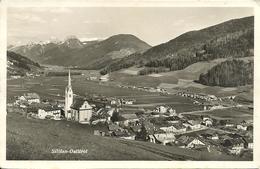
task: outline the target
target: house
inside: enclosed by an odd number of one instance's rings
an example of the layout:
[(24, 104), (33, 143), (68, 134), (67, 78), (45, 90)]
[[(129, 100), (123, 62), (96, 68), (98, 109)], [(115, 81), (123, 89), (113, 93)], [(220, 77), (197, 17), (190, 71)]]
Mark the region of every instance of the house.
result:
[(250, 130), (250, 127), (252, 131), (253, 129), (252, 130), (253, 126), (252, 124), (245, 121), (242, 121), (241, 123), (237, 125), (237, 129), (246, 131), (249, 130)]
[(185, 132), (186, 131), (186, 127), (181, 123), (174, 123), (170, 125), (171, 126), (160, 127), (160, 129), (167, 133), (168, 133), (175, 132), (173, 133), (180, 132)]
[(170, 107), (169, 107), (166, 113), (165, 114), (171, 117), (172, 116), (177, 116), (178, 114), (177, 115), (176, 110)]
[(77, 98), (79, 99), (74, 99), (74, 100), (70, 108), (71, 108), (71, 120), (76, 121), (80, 123), (90, 123), (90, 120), (92, 116), (93, 108), (89, 103), (88, 101), (82, 98)]
[(38, 118), (43, 119), (45, 119), (49, 117), (50, 118), (56, 120), (60, 120), (61, 114), (61, 109), (57, 107), (47, 106), (43, 107), (42, 107), (38, 109)]
[(169, 107), (165, 106), (160, 105), (162, 106), (157, 106), (154, 111), (160, 113), (166, 113), (168, 109), (168, 108)]
[(112, 134), (112, 136), (123, 138), (126, 138), (130, 136), (130, 135), (127, 130), (116, 130), (118, 131), (113, 131)]
[(245, 148), (252, 149), (253, 149), (253, 139), (251, 138), (244, 138), (245, 144)]
[(166, 145), (166, 143), (174, 142), (175, 140), (176, 139), (174, 134), (172, 133), (156, 133), (152, 135), (149, 135), (149, 141), (153, 143), (160, 143), (164, 145)]
[(117, 99), (112, 99), (110, 102), (111, 105), (117, 105), (118, 102)]
[(105, 132), (103, 131), (98, 130), (94, 130), (94, 135), (99, 136), (105, 136)]
[(121, 103), (125, 105), (132, 105), (135, 101), (136, 100), (130, 99), (121, 99)]
[(241, 153), (241, 152), (245, 147), (245, 141), (241, 138), (234, 138), (236, 139), (232, 139), (226, 140), (224, 141), (223, 146), (229, 148), (229, 152), (232, 154), (236, 154), (236, 155)]
[(168, 126), (164, 127), (160, 127), (160, 129), (167, 133), (176, 132), (177, 132), (177, 129), (173, 126)]
[(209, 127), (213, 125), (213, 119), (212, 119), (209, 117), (203, 117), (203, 122), (202, 122), (205, 126)]
[(201, 126), (201, 122), (197, 120), (188, 120), (188, 124), (190, 124), (189, 127), (193, 130), (199, 129), (203, 126)]
[(187, 143), (186, 148), (196, 148), (196, 146), (206, 146), (206, 144), (203, 140), (198, 137), (193, 138), (195, 137), (193, 137), (189, 137), (191, 138), (187, 141), (186, 145)]
[(98, 123), (104, 123), (108, 120), (106, 119), (99, 119), (92, 121), (92, 123), (90, 124), (96, 125)]
[(19, 75), (13, 75), (9, 76), (13, 79), (17, 79), (22, 77)]
[(40, 98), (38, 94), (36, 93), (26, 93), (28, 94), (24, 94), (24, 95), (19, 97), (19, 99), (18, 97), (19, 101), (25, 101), (29, 103), (29, 104), (36, 103), (40, 103)]
[(237, 127), (237, 129), (246, 131), (247, 129), (247, 125), (242, 124), (238, 124)]
[(132, 113), (133, 114), (124, 114), (120, 115), (125, 119), (124, 121), (124, 125), (127, 126), (130, 124), (128, 123), (134, 123), (138, 121), (139, 121), (139, 119), (136, 114)]
[(213, 106), (209, 109), (211, 110), (221, 109), (225, 108), (221, 105), (214, 105), (216, 106)]
[(102, 82), (106, 82), (109, 81), (109, 74), (107, 74), (102, 76), (98, 79)]
[(173, 124), (174, 123), (179, 123), (181, 118), (180, 118), (177, 116), (169, 116), (171, 117), (166, 117), (165, 120), (169, 123)]
[(95, 76), (91, 76), (86, 79), (88, 80), (97, 80), (97, 77)]
[(128, 140), (135, 140), (135, 135), (132, 135), (128, 136), (121, 136), (120, 138)]

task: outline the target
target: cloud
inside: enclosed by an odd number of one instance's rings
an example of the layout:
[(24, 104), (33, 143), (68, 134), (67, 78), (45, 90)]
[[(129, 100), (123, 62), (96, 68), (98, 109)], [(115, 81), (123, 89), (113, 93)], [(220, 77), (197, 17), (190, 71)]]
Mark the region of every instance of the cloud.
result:
[(53, 18), (52, 20), (53, 22), (57, 22), (59, 20), (57, 18)]
[(60, 7), (58, 8), (50, 8), (50, 11), (48, 12), (55, 13), (72, 13), (72, 10), (68, 8)]
[[(52, 13), (70, 13), (74, 12), (69, 8), (61, 7), (33, 7), (29, 9), (33, 12), (40, 13), (47, 13), (45, 12)], [(28, 12), (28, 9), (27, 10)]]
[(104, 20), (96, 20), (94, 21), (86, 20), (82, 22), (85, 24), (94, 24), (92, 23), (103, 24), (107, 23), (110, 21)]
[(106, 39), (107, 38), (102, 37), (104, 38), (96, 37), (89, 38), (85, 37), (80, 37), (82, 38), (78, 38), (79, 40), (83, 42), (84, 41), (94, 41)]
[(25, 14), (27, 15), (13, 14), (12, 17), (13, 18), (16, 20), (18, 20), (24, 22), (32, 22), (41, 23), (45, 23), (47, 22), (43, 19), (35, 15)]

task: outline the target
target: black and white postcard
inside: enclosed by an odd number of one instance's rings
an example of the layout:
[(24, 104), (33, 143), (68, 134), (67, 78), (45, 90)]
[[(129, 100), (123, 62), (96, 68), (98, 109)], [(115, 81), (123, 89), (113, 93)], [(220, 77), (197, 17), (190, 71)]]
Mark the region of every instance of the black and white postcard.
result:
[(233, 161), (256, 162), (256, 118), (256, 94), (254, 90), (258, 87), (255, 80), (257, 66), (254, 62), (257, 55), (256, 44), (257, 5), (253, 1), (247, 5), (228, 6), (224, 3), (219, 5), (170, 6), (145, 4), (147, 6), (136, 3), (128, 5), (86, 5), (86, 3), (72, 5), (66, 1), (51, 5), (24, 1), (18, 3), (2, 1), (2, 32), (4, 36), (2, 41), (1, 70), (5, 74), (1, 76), (1, 86), (4, 82), (1, 96), (3, 123), (6, 136), (4, 142), (4, 158), (8, 161), (62, 160), (67, 161), (140, 161)]

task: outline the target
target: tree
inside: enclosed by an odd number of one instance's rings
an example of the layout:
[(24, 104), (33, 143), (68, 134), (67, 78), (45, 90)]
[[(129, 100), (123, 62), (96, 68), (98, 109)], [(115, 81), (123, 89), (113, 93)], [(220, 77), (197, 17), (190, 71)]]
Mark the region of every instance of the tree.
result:
[(139, 131), (136, 135), (136, 139), (138, 140), (147, 141), (149, 133), (148, 135), (148, 133), (147, 129), (146, 129), (144, 124), (143, 123), (140, 131), (140, 133)]
[(120, 116), (119, 113), (120, 112), (114, 111), (112, 115), (111, 120), (112, 122), (119, 121)]

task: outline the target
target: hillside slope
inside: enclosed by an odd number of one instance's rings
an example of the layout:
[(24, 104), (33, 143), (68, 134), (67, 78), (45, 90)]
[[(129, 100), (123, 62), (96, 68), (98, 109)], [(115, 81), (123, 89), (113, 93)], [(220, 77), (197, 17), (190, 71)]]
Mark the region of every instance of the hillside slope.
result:
[(234, 19), (220, 24), (196, 31), (191, 31), (183, 34), (173, 39), (168, 42), (153, 47), (149, 49), (145, 52), (141, 54), (136, 54), (128, 56), (121, 60), (115, 62), (108, 66), (103, 70), (103, 74), (110, 71), (115, 71), (123, 68), (130, 67), (135, 65), (151, 67), (163, 67), (170, 68), (170, 70), (179, 70), (183, 69), (188, 66), (199, 61), (206, 61), (215, 59), (220, 58), (229, 58), (227, 57), (235, 58), (253, 56), (254, 42), (254, 16), (237, 19)]
[(41, 70), (41, 68), (39, 64), (21, 55), (17, 54), (16, 53), (7, 51), (7, 74), (8, 76), (13, 75), (20, 75), (22, 76), (26, 74), (27, 73)]
[[(16, 113), (7, 113), (7, 159), (10, 160), (86, 160), (244, 160), (233, 157), (224, 155), (219, 155), (185, 149), (179, 148), (172, 146), (165, 146), (152, 143), (119, 139), (97, 136), (93, 136), (93, 129), (100, 129), (105, 130), (105, 128), (101, 126), (90, 127), (89, 125), (85, 125), (64, 121), (53, 121), (45, 120), (27, 119), (21, 115)], [(75, 149), (87, 150), (87, 153), (74, 154), (68, 153), (50, 153), (56, 149), (61, 149), (66, 150)]]
[(26, 56), (31, 59), (40, 63), (46, 64), (66, 66), (74, 66), (86, 68), (91, 69), (99, 69), (104, 67), (115, 59), (119, 59), (136, 52), (142, 52), (150, 48), (148, 44), (134, 36), (129, 34), (119, 34), (106, 39), (101, 41), (85, 42), (80, 42), (77, 38), (73, 36), (69, 38), (64, 42), (56, 43), (51, 42), (46, 44), (34, 44), (15, 47), (11, 48), (12, 51)]

